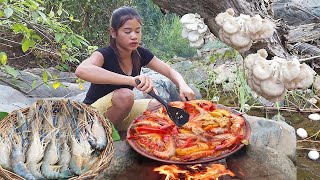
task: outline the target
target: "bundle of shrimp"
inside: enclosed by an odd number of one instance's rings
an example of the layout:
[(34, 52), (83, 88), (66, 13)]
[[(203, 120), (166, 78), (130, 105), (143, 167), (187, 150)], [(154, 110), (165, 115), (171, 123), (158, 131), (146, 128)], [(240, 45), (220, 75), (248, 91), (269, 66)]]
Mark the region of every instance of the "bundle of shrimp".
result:
[(111, 124), (97, 111), (84, 104), (63, 99), (42, 99), (33, 104), (28, 108), (17, 110), (11, 113), (4, 119), (0, 123), (0, 176), (4, 176), (8, 179), (24, 179), (28, 180), (39, 179), (52, 179), (85, 178), (92, 177), (100, 172), (108, 166), (111, 161), (114, 149), (111, 138)]

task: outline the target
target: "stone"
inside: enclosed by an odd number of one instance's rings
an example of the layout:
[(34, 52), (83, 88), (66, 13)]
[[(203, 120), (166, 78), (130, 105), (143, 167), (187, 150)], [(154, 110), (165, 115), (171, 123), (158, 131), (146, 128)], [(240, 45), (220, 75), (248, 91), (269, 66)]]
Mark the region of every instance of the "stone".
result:
[(308, 135), (308, 134), (306, 130), (302, 128), (298, 128), (296, 132), (299, 137), (303, 139), (309, 136)]
[[(275, 179), (279, 180), (296, 179), (296, 168), (291, 160), (286, 156), (280, 153), (277, 153), (274, 149), (266, 147), (256, 147), (253, 143), (232, 155), (226, 158), (227, 166), (231, 171), (235, 173), (237, 178), (244, 179)], [(132, 149), (125, 139), (121, 141), (114, 142), (115, 150), (114, 156), (108, 168), (107, 168), (94, 179), (106, 179), (129, 180), (138, 180), (148, 178), (148, 180), (159, 179), (164, 176), (161, 176), (157, 173), (153, 171), (153, 169), (162, 165), (167, 164), (150, 159), (141, 155)]]
[(283, 121), (275, 121), (260, 117), (244, 115), (244, 116), (249, 123), (251, 128), (250, 144), (253, 144), (258, 147), (263, 148), (267, 147), (275, 149), (279, 153), (281, 153), (289, 157), (290, 159), (295, 160), (296, 146), (296, 136), (294, 128)]
[(320, 120), (320, 115), (318, 113), (314, 113), (312, 114), (311, 114), (307, 117), (311, 120), (317, 121)]
[(28, 106), (34, 102), (34, 100), (30, 98), (28, 98), (23, 94), (15, 89), (12, 88), (8, 86), (0, 85), (0, 112), (7, 112), (9, 113), (15, 110), (22, 108), (24, 108)]
[(315, 160), (319, 159), (319, 152), (315, 150), (311, 150), (310, 152), (309, 150), (308, 156), (311, 160)]

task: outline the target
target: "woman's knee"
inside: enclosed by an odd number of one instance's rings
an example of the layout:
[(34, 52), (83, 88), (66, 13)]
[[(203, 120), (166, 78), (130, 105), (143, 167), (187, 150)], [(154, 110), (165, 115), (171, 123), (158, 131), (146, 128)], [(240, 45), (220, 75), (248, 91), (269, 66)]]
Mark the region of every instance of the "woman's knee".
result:
[(113, 95), (112, 100), (113, 105), (118, 106), (132, 106), (134, 102), (134, 94), (132, 90), (125, 88), (120, 88), (122, 89), (115, 90)]

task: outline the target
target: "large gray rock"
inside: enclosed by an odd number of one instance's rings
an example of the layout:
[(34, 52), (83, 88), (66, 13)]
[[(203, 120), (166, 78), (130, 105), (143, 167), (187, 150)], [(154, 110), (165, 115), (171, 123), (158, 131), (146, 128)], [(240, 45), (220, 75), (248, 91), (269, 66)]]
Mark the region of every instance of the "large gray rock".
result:
[(251, 116), (243, 115), (248, 121), (250, 125), (251, 131), (250, 144), (262, 148), (269, 147), (275, 149), (279, 153), (283, 154), (289, 157), (290, 159), (295, 160), (296, 148), (296, 137), (294, 128), (283, 121), (268, 120), (268, 119), (260, 117)]
[(18, 109), (27, 107), (35, 101), (34, 99), (28, 98), (20, 92), (8, 86), (0, 85), (0, 112), (7, 112), (9, 113), (13, 111)]
[[(160, 97), (161, 97), (168, 102), (181, 100), (179, 93), (176, 87), (173, 82), (166, 77), (148, 68), (143, 68), (142, 70), (142, 74), (143, 74), (150, 77), (153, 81), (155, 88), (157, 91)], [(145, 94), (140, 91), (136, 89), (134, 89), (135, 97), (135, 99), (151, 98), (149, 95)], [(196, 96), (197, 99), (201, 99), (201, 95), (199, 90), (192, 84), (188, 84), (193, 90), (195, 92)]]
[[(227, 158), (226, 162), (229, 169), (236, 174), (236, 176), (242, 179), (266, 179), (289, 180), (296, 180), (296, 169), (294, 165), (287, 156), (277, 152), (271, 148), (262, 148), (251, 145), (247, 149), (245, 148), (239, 152)], [(151, 180), (156, 179), (160, 179), (160, 175), (152, 170), (155, 168), (165, 164), (165, 163), (158, 162), (147, 158), (139, 154), (130, 147), (126, 141), (118, 141), (114, 143), (115, 147), (115, 153), (109, 167), (102, 173), (98, 175), (95, 179), (106, 179), (129, 180), (137, 180), (146, 179)]]
[(293, 162), (286, 156), (282, 154), (271, 148), (267, 147), (248, 146), (246, 150), (233, 155), (227, 159), (228, 168), (233, 172), (234, 172), (239, 179), (265, 180), (297, 180), (297, 170)]
[[(14, 78), (7, 78), (4, 80), (8, 83), (6, 84), (11, 84), (17, 87), (23, 91), (27, 96), (37, 98), (58, 97), (69, 97), (74, 96), (83, 92), (87, 91), (88, 87), (89, 87), (88, 83), (84, 83), (84, 89), (80, 91), (79, 85), (76, 83), (67, 82), (63, 80), (64, 79), (59, 80), (62, 84), (56, 89), (54, 89), (50, 83), (53, 83), (49, 81), (49, 85), (44, 84), (42, 79), (43, 78), (35, 74), (33, 74), (27, 71), (20, 71), (16, 79)], [(32, 85), (35, 81), (35, 87), (32, 87)]]

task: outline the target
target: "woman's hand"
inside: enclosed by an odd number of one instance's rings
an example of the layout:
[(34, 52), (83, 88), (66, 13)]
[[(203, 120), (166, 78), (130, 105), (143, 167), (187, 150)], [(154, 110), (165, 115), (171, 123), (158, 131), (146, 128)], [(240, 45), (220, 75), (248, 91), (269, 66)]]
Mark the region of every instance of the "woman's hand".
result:
[(135, 77), (134, 76), (134, 80), (138, 79), (140, 80), (140, 84), (135, 86), (137, 89), (145, 93), (149, 93), (154, 87), (154, 85), (152, 79), (150, 77), (142, 75), (140, 75)]
[(179, 87), (179, 94), (182, 101), (193, 100), (195, 99), (195, 94), (193, 90), (186, 84), (184, 85)]

